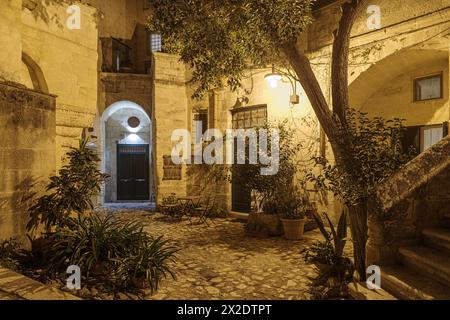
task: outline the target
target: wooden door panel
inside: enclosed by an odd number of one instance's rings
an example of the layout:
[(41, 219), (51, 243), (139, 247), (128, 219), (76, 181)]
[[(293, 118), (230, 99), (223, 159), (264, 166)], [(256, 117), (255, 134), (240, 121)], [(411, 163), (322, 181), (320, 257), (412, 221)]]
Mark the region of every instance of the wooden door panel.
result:
[(149, 200), (149, 189), (150, 191), (149, 182), (149, 145), (118, 145), (117, 160), (117, 200), (122, 201), (131, 200)]

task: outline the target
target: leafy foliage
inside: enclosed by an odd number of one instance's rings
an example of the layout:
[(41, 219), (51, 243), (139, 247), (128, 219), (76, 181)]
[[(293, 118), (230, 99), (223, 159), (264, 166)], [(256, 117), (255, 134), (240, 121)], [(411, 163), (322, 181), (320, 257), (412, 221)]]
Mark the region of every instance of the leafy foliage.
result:
[(290, 186), (279, 191), (276, 196), (269, 198), (265, 200), (263, 208), (265, 213), (274, 214), (278, 214), (281, 218), (288, 219), (301, 219), (305, 218), (305, 214), (308, 208), (307, 203), (304, 198), (302, 198), (301, 194), (295, 186)]
[(94, 213), (83, 217), (72, 218), (68, 221), (67, 226), (58, 230), (50, 236), (49, 258), (46, 268), (48, 272), (53, 273), (64, 272), (68, 265), (78, 265), (81, 269), (83, 274), (105, 277), (117, 287), (125, 289), (136, 285), (136, 281), (146, 281), (152, 291), (157, 290), (160, 280), (168, 275), (175, 277), (175, 273), (169, 268), (169, 262), (174, 262), (174, 254), (179, 250), (161, 238), (154, 239), (147, 234), (137, 223), (115, 220), (110, 216), (104, 216)]
[(367, 114), (349, 108), (347, 115), (347, 126), (341, 129), (342, 139), (346, 141), (346, 151), (342, 155), (342, 159), (335, 164), (331, 164), (326, 158), (320, 157), (314, 158), (316, 164), (323, 168), (323, 174), (318, 176), (309, 173), (308, 178), (321, 188), (332, 191), (335, 195), (340, 197), (348, 205), (352, 205), (370, 196), (373, 192), (375, 187), (384, 179), (390, 176), (412, 158), (413, 154), (411, 150), (404, 150), (402, 146), (402, 139), (405, 129), (402, 119), (385, 120), (381, 117), (369, 118)]
[(233, 89), (239, 88), (241, 79), (245, 76), (245, 70), (253, 66), (266, 66), (276, 61), (280, 64), (284, 63), (285, 59), (279, 48), (287, 43), (296, 43), (300, 34), (312, 20), (311, 15), (311, 0), (183, 0), (179, 1), (167, 0), (154, 0), (150, 2), (152, 12), (148, 20), (148, 28), (160, 32), (165, 40), (166, 49), (170, 52), (179, 54), (182, 61), (190, 66), (193, 70), (193, 81), (197, 87), (194, 97), (200, 97), (211, 88), (223, 86), (223, 79)]
[(6, 268), (17, 271), (21, 270), (20, 262), (19, 257), (20, 259), (20, 243), (16, 240), (11, 238), (11, 239), (4, 241), (0, 244), (0, 266)]
[(36, 203), (28, 209), (30, 220), (27, 226), (28, 231), (35, 231), (42, 224), (47, 230), (53, 226), (65, 226), (67, 219), (73, 213), (80, 214), (88, 210), (92, 210), (94, 206), (92, 200), (100, 191), (101, 185), (108, 176), (102, 173), (98, 169), (99, 157), (95, 152), (87, 147), (88, 140), (80, 140), (79, 148), (71, 148), (67, 155), (68, 163), (61, 168), (58, 175), (50, 177), (50, 181), (46, 188), (47, 193), (38, 199)]
[(327, 231), (325, 222), (319, 214), (313, 212), (313, 216), (321, 232), (325, 239), (325, 241), (315, 243), (314, 245), (303, 251), (306, 263), (312, 263), (317, 265), (319, 269), (319, 275), (314, 282), (314, 286), (322, 287), (322, 294), (321, 298), (337, 297), (346, 294), (346, 286), (353, 280), (354, 268), (352, 261), (344, 255), (344, 250), (347, 240), (347, 213), (342, 213), (336, 229), (330, 218), (324, 214), (331, 232)]
[(287, 119), (278, 123), (268, 123), (262, 128), (267, 130), (268, 134), (268, 150), (271, 150), (272, 133), (271, 129), (277, 129), (279, 136), (279, 168), (277, 174), (273, 175), (265, 175), (261, 174), (261, 169), (266, 166), (260, 163), (256, 164), (249, 164), (249, 154), (246, 153), (245, 164), (239, 165), (234, 165), (230, 167), (230, 179), (236, 179), (242, 185), (249, 190), (253, 190), (265, 198), (276, 197), (279, 192), (289, 189), (288, 187), (293, 186), (293, 182), (295, 175), (298, 170), (296, 160), (301, 144), (298, 140), (295, 134), (295, 129), (289, 126)]
[(130, 252), (126, 257), (117, 261), (118, 266), (115, 273), (121, 287), (126, 288), (133, 286), (139, 287), (141, 285), (138, 281), (143, 281), (150, 289), (152, 293), (158, 290), (159, 284), (161, 279), (170, 276), (176, 280), (176, 276), (171, 267), (169, 262), (174, 262), (174, 255), (178, 250), (177, 248), (169, 244), (169, 242), (161, 237), (155, 239), (144, 241), (139, 249), (134, 252)]
[(94, 212), (93, 197), (99, 193), (101, 185), (107, 177), (98, 170), (99, 157), (87, 147), (87, 140), (81, 140), (79, 148), (73, 148), (67, 153), (68, 162), (59, 172), (58, 176), (51, 177), (47, 189), (48, 194), (41, 197), (29, 210), (31, 218), (27, 230), (36, 231), (41, 224), (48, 230), (38, 238), (32, 240), (32, 251), (23, 255), (23, 264), (32, 269), (44, 269), (37, 277), (44, 278), (66, 277), (65, 270), (70, 265), (80, 266), (82, 274), (90, 278), (95, 274), (95, 281), (111, 287), (113, 291), (133, 289), (140, 283), (147, 282), (150, 290), (156, 290), (162, 278), (168, 275), (176, 277), (169, 264), (174, 261), (178, 248), (161, 238), (155, 239), (148, 235), (138, 223), (122, 221)]

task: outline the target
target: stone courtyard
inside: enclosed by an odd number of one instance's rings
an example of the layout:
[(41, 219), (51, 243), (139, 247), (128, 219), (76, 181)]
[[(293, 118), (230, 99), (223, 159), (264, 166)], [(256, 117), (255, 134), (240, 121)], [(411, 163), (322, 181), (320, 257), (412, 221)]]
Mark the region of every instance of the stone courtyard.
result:
[(178, 277), (177, 282), (171, 279), (163, 280), (159, 291), (152, 296), (147, 296), (146, 299), (165, 300), (176, 300), (180, 299), (195, 300), (223, 299), (266, 300), (302, 300), (311, 298), (308, 292), (309, 279), (316, 275), (314, 266), (305, 264), (301, 251), (322, 237), (318, 231), (312, 231), (305, 234), (305, 238), (300, 241), (289, 241), (280, 237), (263, 239), (250, 237), (245, 234), (244, 228), (245, 224), (231, 218), (214, 220), (207, 225), (197, 225), (194, 220), (192, 225), (187, 219), (180, 222), (169, 222), (163, 215), (140, 211), (113, 211), (120, 219), (131, 220), (137, 220), (143, 224), (146, 231), (155, 237), (162, 236), (175, 242), (182, 249), (177, 255), (178, 259), (174, 269)]

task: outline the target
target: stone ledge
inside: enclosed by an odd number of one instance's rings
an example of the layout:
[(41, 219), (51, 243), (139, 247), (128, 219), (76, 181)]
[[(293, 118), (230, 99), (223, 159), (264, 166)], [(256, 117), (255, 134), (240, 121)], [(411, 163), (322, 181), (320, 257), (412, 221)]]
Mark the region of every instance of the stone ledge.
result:
[(383, 301), (390, 300), (399, 300), (382, 289), (378, 290), (369, 290), (365, 285), (365, 283), (351, 283), (349, 286), (349, 290), (351, 297), (355, 299), (356, 300), (385, 300)]
[(27, 88), (20, 84), (12, 82), (6, 82), (0, 81), (0, 103), (23, 107), (33, 107), (37, 109), (55, 111), (56, 107), (56, 96), (54, 95), (48, 94)]
[(17, 273), (8, 269), (0, 268), (0, 291), (10, 295), (19, 297), (20, 299), (31, 300), (80, 300), (82, 299), (69, 293), (64, 292), (54, 287), (40, 283), (25, 276)]

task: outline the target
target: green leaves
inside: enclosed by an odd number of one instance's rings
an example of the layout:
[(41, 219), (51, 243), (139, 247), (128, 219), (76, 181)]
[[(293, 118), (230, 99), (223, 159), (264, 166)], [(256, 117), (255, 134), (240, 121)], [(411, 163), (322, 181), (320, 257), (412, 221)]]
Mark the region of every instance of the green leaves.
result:
[(34, 231), (42, 224), (47, 230), (55, 226), (63, 226), (66, 222), (68, 217), (73, 213), (80, 214), (88, 210), (92, 210), (94, 206), (92, 202), (93, 197), (99, 193), (102, 183), (109, 177), (98, 170), (99, 157), (95, 152), (87, 147), (88, 140), (80, 140), (79, 148), (73, 148), (67, 153), (68, 163), (61, 168), (58, 175), (50, 177), (50, 181), (46, 188), (47, 194), (38, 198), (35, 204), (28, 209), (30, 220), (27, 225), (27, 231)]
[(279, 47), (289, 42), (295, 45), (300, 34), (311, 21), (311, 7), (312, 0), (160, 0), (152, 0), (151, 5), (151, 14), (148, 19), (148, 25), (150, 29), (161, 33), (165, 43), (166, 50), (180, 55), (182, 61), (190, 66), (193, 70), (192, 82), (197, 87), (193, 97), (199, 98), (210, 89), (226, 85), (234, 89), (239, 88), (245, 69), (251, 66), (266, 66), (272, 63), (286, 61)]
[(46, 262), (46, 270), (51, 274), (64, 271), (69, 265), (78, 265), (81, 269), (83, 274), (104, 278), (118, 288), (125, 289), (131, 288), (141, 281), (147, 281), (152, 292), (158, 289), (158, 285), (161, 279), (170, 276), (175, 278), (175, 274), (172, 270), (170, 264), (175, 258), (175, 253), (180, 250), (161, 237), (154, 239), (148, 235), (138, 223), (117, 220), (110, 216), (103, 216), (95, 212), (86, 216), (75, 218), (69, 218), (65, 227), (58, 229), (55, 233), (50, 235), (48, 239), (51, 244), (47, 253), (49, 258)]
[(324, 292), (329, 292), (336, 291), (341, 292), (353, 280), (354, 268), (352, 261), (343, 254), (347, 239), (347, 215), (344, 211), (341, 216), (338, 223), (337, 230), (328, 215), (324, 214), (327, 221), (330, 232), (327, 231), (327, 227), (324, 222), (323, 218), (317, 213), (312, 214), (319, 228), (326, 241), (316, 243), (302, 252), (305, 254), (305, 262), (312, 263), (319, 265), (319, 275), (315, 284), (317, 286), (330, 286), (329, 278), (334, 278), (338, 281), (335, 281), (332, 290), (324, 289)]
[(320, 157), (314, 158), (315, 163), (323, 169), (323, 174), (319, 175), (308, 174), (308, 179), (316, 183), (318, 187), (332, 191), (335, 195), (340, 197), (347, 205), (352, 205), (370, 196), (378, 184), (412, 159), (413, 155), (410, 150), (403, 150), (402, 140), (405, 130), (402, 119), (385, 120), (381, 117), (369, 118), (366, 113), (359, 112), (350, 108), (347, 113), (347, 125), (341, 128), (339, 138), (343, 147), (341, 158), (336, 160), (336, 164), (329, 163), (327, 159)]

